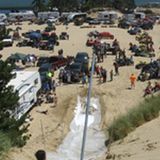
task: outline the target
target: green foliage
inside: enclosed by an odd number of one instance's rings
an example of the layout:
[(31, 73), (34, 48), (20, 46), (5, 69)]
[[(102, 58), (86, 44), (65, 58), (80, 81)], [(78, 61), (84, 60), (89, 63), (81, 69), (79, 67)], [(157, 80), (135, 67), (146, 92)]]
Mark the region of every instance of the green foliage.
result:
[(9, 137), (4, 134), (5, 133), (0, 132), (0, 157), (2, 157), (5, 151), (6, 152), (7, 152), (11, 146), (11, 142)]
[(128, 10), (133, 9), (135, 8), (135, 1), (133, 0), (113, 0), (113, 7), (115, 7), (115, 8), (120, 10), (123, 11), (130, 9)]
[(0, 41), (0, 50), (3, 50), (3, 43), (4, 42)]
[(44, 11), (46, 8), (45, 4), (45, 0), (34, 0), (32, 3), (33, 8), (36, 13), (41, 12), (39, 11)]
[(112, 7), (112, 0), (86, 0), (84, 4), (82, 6), (82, 10), (85, 11), (89, 10), (93, 8), (102, 7)]
[(72, 9), (72, 11), (77, 8), (78, 8), (79, 4), (78, 0), (49, 0), (48, 5), (49, 8), (51, 9), (55, 7), (57, 7), (58, 8), (60, 12), (65, 11), (71, 11)]
[[(22, 147), (26, 142), (27, 138), (26, 134), (27, 130), (28, 127), (23, 125), (24, 119), (23, 117), (22, 119), (18, 121), (17, 122), (13, 116), (11, 116), (11, 113), (13, 113), (18, 105), (18, 99), (19, 101), (18, 93), (14, 91), (12, 86), (9, 86), (7, 85), (13, 76), (11, 72), (12, 72), (13, 69), (11, 65), (10, 65), (6, 62), (0, 61), (0, 152), (4, 150), (10, 146), (15, 146)], [(5, 144), (3, 149), (1, 146), (1, 140)], [(5, 136), (2, 135), (5, 134)]]
[(130, 110), (127, 114), (120, 117), (113, 122), (109, 127), (109, 129), (108, 129), (111, 141), (115, 141), (121, 139), (125, 137), (132, 131), (137, 127), (138, 127), (146, 122), (158, 117), (159, 116), (160, 106), (160, 101), (159, 94), (158, 96), (152, 97), (148, 99), (144, 102), (139, 105), (139, 106), (135, 108)]

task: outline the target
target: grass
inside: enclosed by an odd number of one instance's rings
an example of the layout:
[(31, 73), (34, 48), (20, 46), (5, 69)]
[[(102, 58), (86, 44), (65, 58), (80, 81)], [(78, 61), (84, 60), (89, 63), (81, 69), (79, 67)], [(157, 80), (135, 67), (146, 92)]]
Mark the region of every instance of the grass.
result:
[(122, 139), (123, 138), (127, 136), (127, 135), (138, 127), (147, 122), (153, 120), (153, 119), (158, 117), (159, 116), (160, 108), (160, 95), (146, 99), (143, 103), (142, 103), (135, 108), (128, 111), (126, 115), (121, 116), (114, 121), (109, 127), (107, 130), (108, 133), (109, 131), (109, 134), (111, 142)]
[(5, 155), (6, 152), (7, 154), (7, 152), (11, 147), (11, 143), (10, 138), (6, 135), (4, 133), (0, 132), (0, 159), (4, 159)]

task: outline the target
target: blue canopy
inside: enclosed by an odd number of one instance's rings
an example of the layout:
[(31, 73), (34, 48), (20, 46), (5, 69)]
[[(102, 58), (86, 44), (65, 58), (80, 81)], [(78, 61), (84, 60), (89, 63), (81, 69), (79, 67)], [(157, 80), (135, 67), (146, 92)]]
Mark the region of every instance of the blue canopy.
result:
[(33, 40), (37, 39), (35, 40), (40, 39), (42, 38), (42, 37), (41, 33), (36, 32), (32, 32), (29, 34), (29, 38)]

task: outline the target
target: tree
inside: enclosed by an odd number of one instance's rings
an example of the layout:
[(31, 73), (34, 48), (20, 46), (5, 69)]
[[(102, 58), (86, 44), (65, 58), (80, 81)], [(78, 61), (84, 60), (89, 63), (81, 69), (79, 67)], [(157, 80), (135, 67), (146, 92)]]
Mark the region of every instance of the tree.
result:
[(15, 146), (23, 146), (25, 143), (28, 136), (27, 136), (23, 134), (27, 132), (27, 126), (25, 127), (21, 127), (24, 121), (23, 117), (20, 121), (15, 120), (14, 116), (12, 116), (15, 110), (18, 105), (18, 99), (19, 101), (18, 93), (14, 91), (12, 86), (9, 86), (7, 85), (14, 75), (12, 73), (13, 67), (6, 62), (0, 60), (0, 132), (6, 135), (10, 140), (12, 145)]
[(135, 1), (133, 0), (114, 0), (113, 3), (113, 5), (115, 8), (120, 10), (123, 11), (134, 9), (136, 5), (135, 6)]
[(33, 8), (36, 13), (39, 13), (37, 12), (41, 11), (45, 10), (45, 0), (34, 0), (32, 3)]
[(59, 12), (66, 11), (68, 10), (68, 11), (72, 10), (76, 8), (78, 8), (79, 4), (79, 1), (77, 0), (49, 0), (48, 5), (50, 9), (51, 7), (51, 9), (55, 7), (59, 9), (57, 10), (61, 11)]
[(86, 0), (84, 4), (83, 2), (82, 8), (86, 8), (86, 10), (88, 10), (92, 8), (101, 7), (108, 7), (112, 6), (112, 0)]

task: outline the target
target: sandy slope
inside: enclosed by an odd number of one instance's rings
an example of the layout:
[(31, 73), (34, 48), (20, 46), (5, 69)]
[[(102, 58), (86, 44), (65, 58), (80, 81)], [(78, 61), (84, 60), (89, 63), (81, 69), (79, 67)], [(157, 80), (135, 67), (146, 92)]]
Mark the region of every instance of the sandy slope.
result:
[[(73, 116), (73, 108), (74, 110), (77, 95), (81, 93), (84, 90), (80, 84), (75, 84), (73, 85), (68, 85), (57, 87), (58, 103), (57, 108), (52, 108), (44, 104), (41, 108), (47, 108), (49, 111), (48, 115), (43, 115), (36, 112), (38, 108), (34, 108), (30, 113), (33, 120), (31, 123), (29, 132), (32, 136), (25, 147), (20, 150), (15, 148), (9, 159), (17, 160), (18, 159), (28, 160), (29, 159), (34, 159), (34, 152), (38, 149), (43, 148), (49, 151), (54, 151), (61, 142), (63, 138), (68, 131), (68, 127), (71, 120)], [(105, 128), (119, 115), (125, 113), (128, 109), (133, 107), (143, 100), (142, 96), (146, 83), (137, 82), (135, 90), (128, 90), (129, 84), (129, 77), (132, 72), (138, 75), (139, 71), (134, 69), (134, 65), (130, 67), (124, 67), (120, 68), (120, 76), (114, 78), (114, 82), (108, 82), (104, 84), (99, 84), (97, 79), (94, 76), (93, 90), (103, 101), (102, 108), (103, 106), (103, 116), (102, 127)], [(54, 52), (42, 51), (32, 48), (27, 47), (19, 48), (15, 47), (9, 48), (5, 48), (1, 53), (4, 59), (12, 53), (19, 52), (26, 53), (33, 53), (37, 55), (55, 55), (60, 48), (64, 48), (64, 55), (75, 55), (79, 51), (87, 51), (91, 57), (92, 52), (91, 48), (87, 48), (85, 45), (87, 37), (88, 32), (95, 29), (81, 29), (70, 24), (67, 32), (70, 34), (70, 41), (60, 41), (60, 46), (56, 47)], [(120, 42), (121, 47), (127, 50), (130, 42), (136, 43), (135, 37), (128, 34), (126, 30), (114, 28), (102, 28), (99, 26), (97, 26), (96, 30), (103, 31), (108, 31), (114, 34), (115, 36)], [(160, 31), (160, 27), (156, 26), (153, 31), (149, 31), (153, 37), (155, 44), (156, 51), (158, 57), (159, 51), (160, 42), (159, 35)], [(113, 64), (114, 56), (108, 56), (105, 60), (103, 64), (100, 64), (108, 70), (108, 72), (113, 68)], [(29, 26), (25, 22), (22, 27), (22, 31), (27, 31), (30, 29), (42, 29), (46, 26), (39, 26), (35, 25)], [(58, 34), (66, 29), (62, 26), (58, 26), (56, 31)], [(139, 62), (140, 60), (151, 61), (146, 58), (135, 58), (135, 62)], [(45, 147), (44, 142), (42, 131), (42, 127), (44, 132), (45, 140)], [(113, 151), (117, 150), (116, 145)], [(130, 55), (129, 50), (126, 54)], [(156, 124), (156, 121), (151, 122)], [(10, 26), (14, 28), (17, 26)], [(139, 153), (138, 149), (136, 153)], [(143, 130), (142, 126), (141, 133)], [(121, 151), (118, 152), (121, 154)]]
[(111, 153), (114, 158), (110, 158), (116, 160), (159, 160), (160, 154), (160, 133), (159, 135), (160, 129), (160, 118), (158, 118), (138, 128), (133, 132), (127, 136), (124, 140), (119, 141), (115, 143), (111, 146)]

